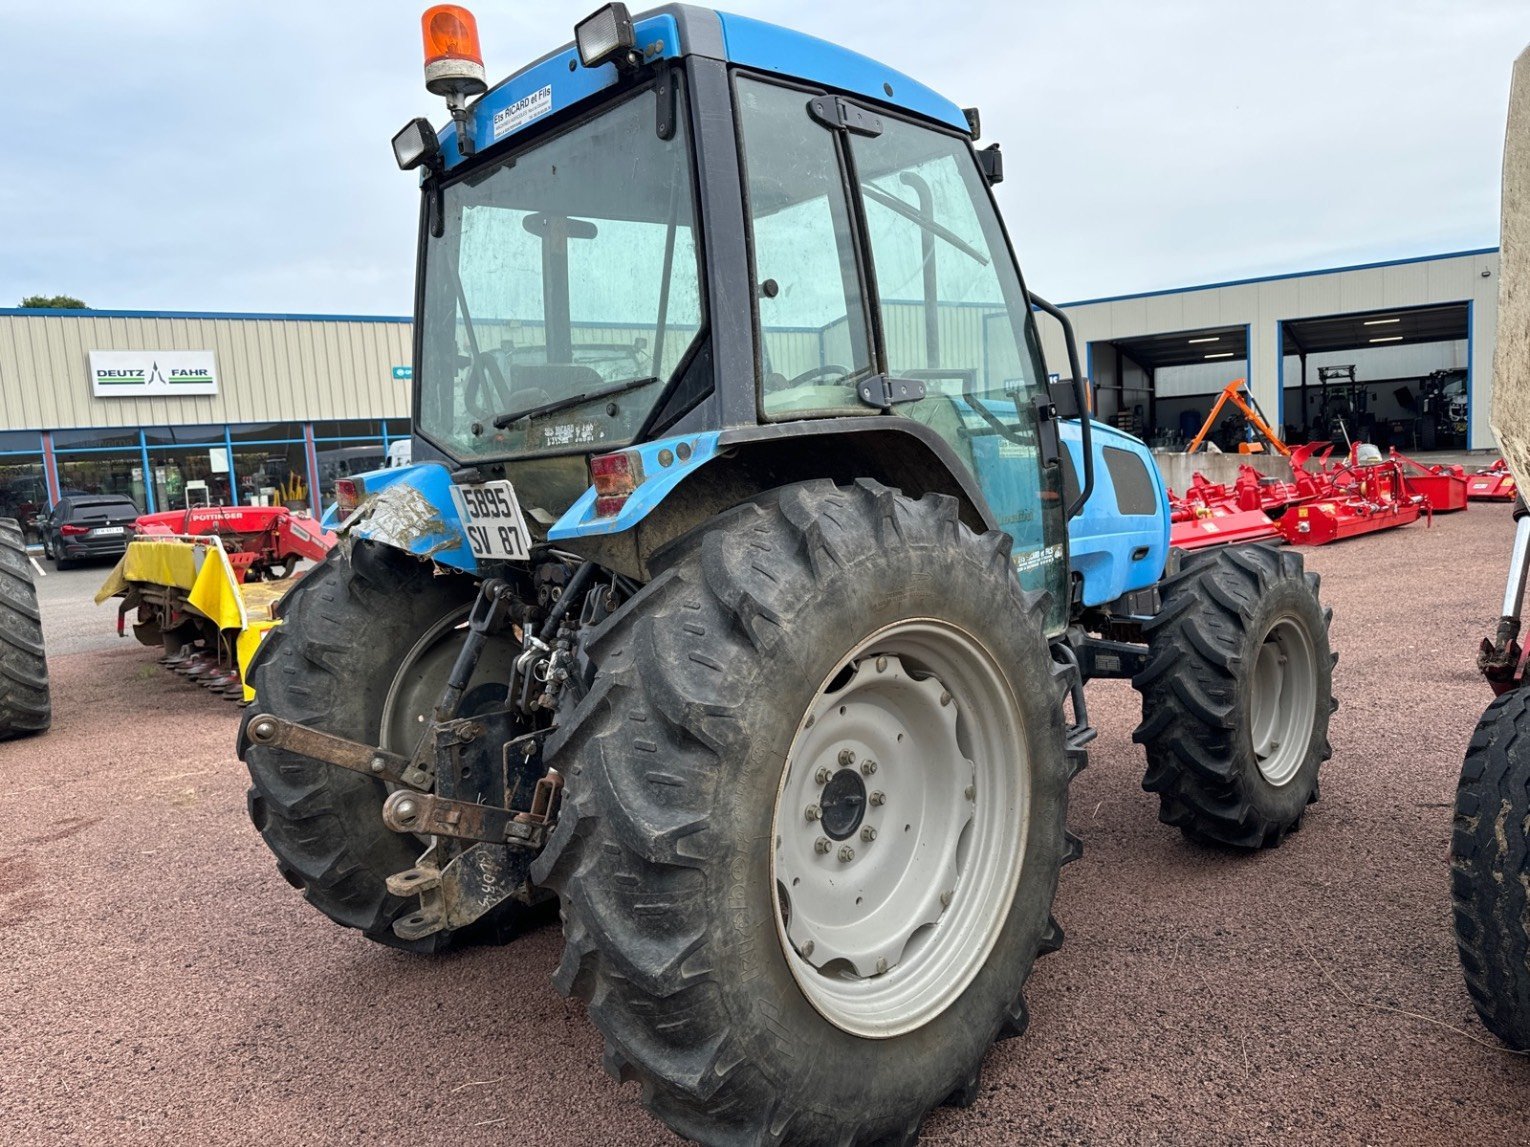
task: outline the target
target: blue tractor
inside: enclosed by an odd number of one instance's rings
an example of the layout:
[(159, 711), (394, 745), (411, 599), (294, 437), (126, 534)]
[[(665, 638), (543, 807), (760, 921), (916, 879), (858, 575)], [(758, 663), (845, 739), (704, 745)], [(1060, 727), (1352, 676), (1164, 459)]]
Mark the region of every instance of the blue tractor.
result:
[(575, 41), (487, 88), (470, 14), (448, 5), (424, 14), (427, 87), (448, 99), (449, 126), (414, 120), (393, 141), (400, 165), (421, 175), (412, 464), (341, 481), (342, 543), (288, 595), (255, 664), (239, 750), (253, 777), (248, 810), (285, 876), (322, 913), (383, 943), (427, 953), (466, 939), (503, 940), (556, 898), (566, 941), (556, 986), (583, 999), (608, 1043), (607, 1064), (676, 1132), (707, 1143), (907, 1143), (933, 1106), (973, 1101), (985, 1051), (1027, 1026), (1023, 989), (1035, 958), (1062, 942), (1051, 908), (1060, 868), (1081, 852), (1065, 825), (1069, 779), (1086, 764), (1088, 680), (1130, 677), (1142, 695), (1146, 780), (1166, 820), (1193, 838), (1249, 850), (1277, 843), (1316, 797), (1332, 702), (1327, 615), (1298, 554), (1250, 546), (1183, 558), (1171, 551), (1164, 486), (1143, 444), (1092, 420), (1070, 330), (1066, 382), (1048, 386), (1037, 313), (1067, 319), (1025, 287), (990, 189), (1003, 175), (998, 145), (975, 149), (980, 120), (914, 80), (853, 52), (750, 19), (674, 4), (635, 18), (611, 3), (576, 26)]

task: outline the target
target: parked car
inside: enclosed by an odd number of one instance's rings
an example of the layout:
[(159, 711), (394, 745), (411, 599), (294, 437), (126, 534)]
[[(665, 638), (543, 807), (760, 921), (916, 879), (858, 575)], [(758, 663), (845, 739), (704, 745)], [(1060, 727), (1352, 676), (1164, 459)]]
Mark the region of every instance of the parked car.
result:
[(97, 558), (120, 558), (133, 534), (133, 523), (141, 511), (131, 499), (121, 494), (65, 494), (40, 523), (44, 552), (60, 570), (69, 568), (82, 560)]

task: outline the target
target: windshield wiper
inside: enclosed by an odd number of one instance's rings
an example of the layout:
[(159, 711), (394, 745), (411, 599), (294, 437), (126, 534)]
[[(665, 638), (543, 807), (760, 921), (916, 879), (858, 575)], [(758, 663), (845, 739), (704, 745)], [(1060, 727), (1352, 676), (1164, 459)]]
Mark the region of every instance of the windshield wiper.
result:
[(570, 408), (588, 402), (610, 397), (657, 382), (657, 376), (629, 380), (598, 390), (582, 393), (496, 416), (492, 423), (495, 428), (504, 429), (521, 420)]

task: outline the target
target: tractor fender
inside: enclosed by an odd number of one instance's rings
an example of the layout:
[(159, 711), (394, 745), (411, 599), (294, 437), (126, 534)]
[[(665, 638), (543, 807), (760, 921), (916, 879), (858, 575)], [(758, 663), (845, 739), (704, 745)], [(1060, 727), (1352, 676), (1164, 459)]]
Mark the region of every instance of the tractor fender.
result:
[(998, 527), (995, 516), (974, 479), (945, 440), (929, 426), (909, 418), (879, 415), (823, 419), (675, 436), (628, 448), (638, 459), (640, 483), (615, 514), (599, 515), (595, 488), (588, 489), (550, 528), (547, 539), (631, 577), (648, 578), (650, 556), (667, 544), (726, 509), (786, 485), (820, 478), (847, 484), (858, 478), (872, 478), (916, 498), (928, 492), (946, 493), (957, 499), (961, 519), (978, 532)]
[(478, 564), (470, 549), (460, 515), (451, 494), (452, 482), (448, 469), (439, 463), (427, 462), (414, 465), (374, 471), (352, 476), (360, 504), (339, 529), (343, 539), (364, 539), (395, 548), (415, 556), (470, 573), (478, 573)]

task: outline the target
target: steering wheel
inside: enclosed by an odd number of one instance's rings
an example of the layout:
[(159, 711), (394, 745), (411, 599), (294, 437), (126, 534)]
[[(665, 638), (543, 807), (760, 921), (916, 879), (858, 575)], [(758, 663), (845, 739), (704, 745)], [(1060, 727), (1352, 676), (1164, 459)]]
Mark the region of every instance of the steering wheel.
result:
[(827, 378), (832, 376), (841, 379), (848, 377), (852, 371), (843, 366), (831, 364), (823, 364), (809, 369), (788, 380), (781, 389), (786, 389), (805, 384), (819, 378)]

